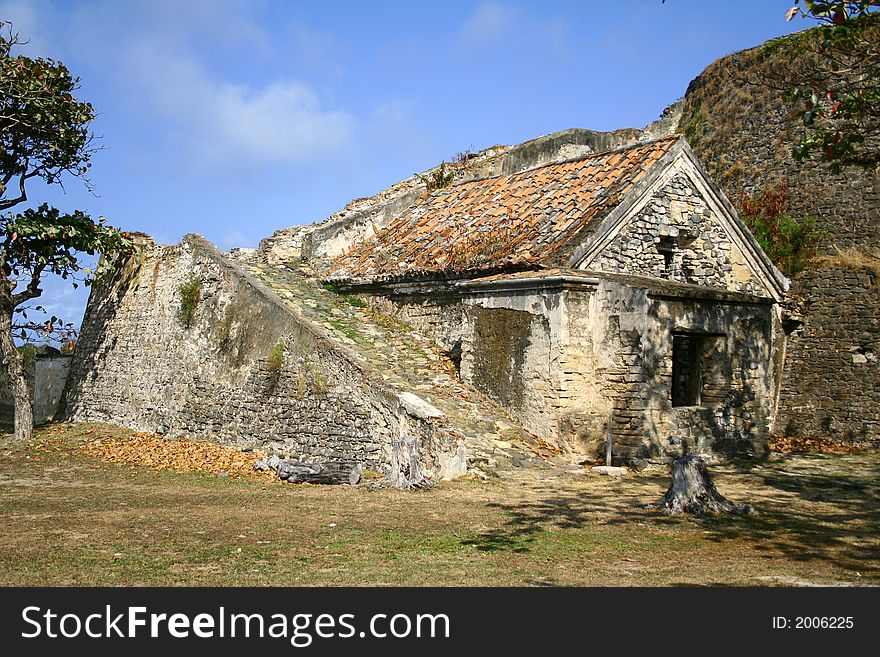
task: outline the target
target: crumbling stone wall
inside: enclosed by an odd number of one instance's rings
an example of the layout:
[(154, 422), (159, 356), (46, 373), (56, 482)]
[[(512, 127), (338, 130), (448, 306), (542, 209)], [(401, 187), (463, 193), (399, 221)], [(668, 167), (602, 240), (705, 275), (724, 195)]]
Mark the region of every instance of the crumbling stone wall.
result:
[(801, 325), (792, 333), (788, 342), (783, 386), (781, 390), (776, 430), (790, 436), (820, 436), (880, 446), (880, 360), (880, 282), (876, 273), (867, 270), (823, 269), (803, 273), (796, 300), (803, 312)]
[(470, 309), (469, 316), (472, 326), (469, 338), (467, 365), (470, 379), (479, 390), (488, 391), (506, 407), (523, 407), (526, 383), (523, 373), (526, 355), (530, 345), (530, 338), (533, 316), (528, 312), (503, 308), (489, 309), (477, 306)]
[(464, 314), (462, 345), (461, 378), (502, 405), (524, 428), (550, 442), (558, 442), (558, 417), (556, 411), (558, 395), (558, 355), (565, 316), (560, 289), (539, 289), (533, 290), (506, 290), (476, 289), (463, 294)]
[(417, 293), (418, 285), (407, 286), (402, 290), (392, 286), (376, 286), (367, 297), (372, 305), (388, 316), (395, 317), (411, 328), (435, 341), (458, 369), (461, 379), (498, 403), (527, 430), (551, 441), (557, 441), (556, 390), (557, 374), (555, 364), (562, 313), (559, 294), (527, 293), (496, 294), (489, 292), (468, 293), (428, 283)]
[[(461, 336), (461, 379), (498, 402), (526, 429), (555, 444), (577, 461), (602, 457), (610, 429), (615, 457), (619, 459), (647, 458), (663, 460), (680, 453), (686, 444), (692, 449), (726, 449), (756, 453), (766, 449), (779, 375), (781, 332), (776, 305), (769, 299), (654, 282), (642, 286), (621, 282), (627, 277), (601, 276), (530, 282), (529, 286), (504, 287), (504, 280), (480, 286), (479, 282), (457, 289), (458, 304), (447, 291), (443, 305), (431, 306), (432, 295), (396, 294), (390, 287), (384, 295), (373, 289), (372, 303), (380, 303), (385, 313), (396, 308), (398, 317), (423, 318), (425, 327), (438, 326), (438, 316), (461, 318), (440, 334)], [(697, 336), (702, 343), (699, 404), (686, 407), (672, 407), (672, 336), (681, 333)]]
[(417, 292), (412, 290), (400, 292), (390, 290), (385, 293), (363, 295), (367, 302), (383, 314), (398, 320), (406, 327), (430, 339), (455, 360), (460, 360), (461, 344), (465, 326), (465, 308), (458, 293), (447, 290), (433, 289), (428, 289)]
[(685, 175), (679, 174), (666, 183), (651, 199), (643, 210), (626, 224), (612, 242), (600, 252), (594, 260), (587, 265), (589, 269), (646, 276), (757, 294), (765, 293), (760, 283), (751, 271), (741, 250), (734, 244), (719, 220)]
[[(392, 435), (424, 430), (427, 442), (436, 441), (432, 430), (402, 412), (398, 401), (368, 376), (340, 345), (334, 344), (279, 303), (271, 293), (205, 241), (192, 235), (177, 246), (147, 249), (140, 264), (131, 265), (114, 285), (94, 290), (82, 328), (66, 395), (66, 416), (81, 421), (112, 421), (137, 430), (210, 439), (243, 447), (257, 447), (313, 459), (351, 459), (374, 464), (384, 464)], [(180, 286), (194, 277), (199, 281), (198, 301), (189, 327), (182, 319)]]

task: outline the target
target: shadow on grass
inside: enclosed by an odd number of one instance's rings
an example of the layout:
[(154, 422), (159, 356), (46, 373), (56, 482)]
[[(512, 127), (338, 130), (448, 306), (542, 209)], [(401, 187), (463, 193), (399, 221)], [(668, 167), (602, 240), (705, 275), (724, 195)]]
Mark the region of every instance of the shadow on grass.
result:
[(710, 538), (716, 541), (747, 536), (756, 540), (755, 549), (763, 552), (780, 551), (797, 562), (830, 561), (843, 568), (876, 574), (880, 573), (880, 499), (877, 488), (880, 473), (875, 454), (864, 453), (837, 460), (821, 454), (798, 455), (796, 466), (790, 468), (786, 461), (756, 468), (747, 463), (735, 463), (739, 473), (747, 472), (762, 488), (796, 496), (796, 502), (764, 503), (742, 523), (733, 518), (723, 516), (707, 518), (703, 521)]
[(637, 523), (669, 524), (677, 521), (656, 513), (654, 509), (643, 504), (643, 489), (665, 486), (665, 477), (642, 477), (638, 479), (639, 488), (603, 488), (583, 494), (554, 491), (548, 488), (548, 497), (514, 504), (506, 503), (491, 503), (488, 507), (501, 510), (508, 519), (503, 525), (483, 532), (462, 541), (463, 545), (468, 545), (485, 552), (502, 552), (525, 553), (531, 550), (544, 532), (550, 529), (577, 530), (612, 525), (632, 525), (635, 532), (639, 528)]
[[(601, 486), (580, 494), (552, 492), (535, 500), (515, 504), (497, 503), (489, 505), (502, 511), (508, 519), (503, 525), (473, 536), (462, 542), (481, 551), (523, 553), (533, 551), (547, 529), (582, 530), (617, 527), (643, 533), (646, 528), (679, 528), (683, 534), (700, 534), (701, 540), (720, 542), (744, 539), (757, 554), (781, 554), (798, 562), (824, 562), (865, 575), (880, 575), (880, 511), (876, 457), (860, 464), (854, 458), (850, 464), (833, 462), (828, 468), (828, 458), (817, 454), (815, 459), (802, 456), (792, 470), (786, 462), (757, 466), (747, 463), (729, 463), (735, 477), (743, 477), (736, 484), (739, 490), (730, 496), (736, 501), (753, 504), (756, 511), (748, 516), (672, 517), (643, 501), (655, 491), (657, 500), (669, 484), (668, 475), (642, 476), (618, 486)], [(751, 492), (756, 499), (739, 499)]]

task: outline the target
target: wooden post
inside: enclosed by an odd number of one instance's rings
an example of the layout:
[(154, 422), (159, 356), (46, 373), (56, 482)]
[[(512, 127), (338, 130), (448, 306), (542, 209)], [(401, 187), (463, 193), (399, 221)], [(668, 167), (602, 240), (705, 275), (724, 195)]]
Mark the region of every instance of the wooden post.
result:
[(612, 410), (609, 415), (609, 418), (607, 426), (606, 445), (606, 466), (610, 467), (612, 463), (613, 429), (613, 423), (614, 411)]

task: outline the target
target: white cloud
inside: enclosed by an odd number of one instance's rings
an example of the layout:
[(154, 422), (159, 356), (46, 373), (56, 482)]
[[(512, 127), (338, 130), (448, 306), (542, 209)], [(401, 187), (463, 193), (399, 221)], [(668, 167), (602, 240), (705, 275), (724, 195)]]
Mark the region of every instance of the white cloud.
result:
[(482, 45), (493, 44), (502, 39), (508, 32), (516, 16), (514, 10), (499, 3), (491, 0), (480, 4), (470, 18), (465, 22), (460, 31), (460, 36), (464, 45), (473, 47)]
[[(27, 53), (58, 57), (84, 71), (84, 62), (90, 67), (88, 82), (99, 84), (102, 73), (117, 86), (116, 93), (131, 100), (132, 123), (140, 130), (150, 129), (156, 141), (171, 142), (178, 155), (175, 168), (204, 173), (232, 173), (264, 167), (299, 163), (337, 154), (352, 142), (355, 122), (349, 112), (329, 106), (315, 88), (299, 78), (297, 70), (266, 74), (281, 55), (255, 18), (258, 6), (247, 0), (160, 0), (126, 3), (105, 0), (68, 7), (54, 5), (44, 0), (0, 0), (0, 16), (16, 20), (15, 28), (32, 39)], [(305, 26), (296, 29), (295, 42), (306, 41), (307, 50), (318, 57), (325, 35), (309, 34)]]
[(138, 91), (139, 101), (146, 101), (149, 107), (167, 121), (198, 167), (221, 168), (295, 163), (338, 152), (349, 144), (352, 137), (354, 122), (349, 113), (325, 107), (315, 90), (301, 82), (289, 79), (278, 79), (261, 86), (236, 83), (214, 77), (193, 56), (158, 39), (144, 37), (126, 53), (126, 79)]

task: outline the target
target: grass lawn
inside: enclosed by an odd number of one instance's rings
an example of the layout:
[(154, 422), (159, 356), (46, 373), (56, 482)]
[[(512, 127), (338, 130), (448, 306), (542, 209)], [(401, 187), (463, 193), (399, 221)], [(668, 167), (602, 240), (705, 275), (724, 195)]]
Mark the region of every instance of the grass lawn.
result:
[(757, 512), (744, 518), (672, 518), (644, 505), (659, 498), (668, 484), (667, 473), (634, 474), (618, 480), (582, 472), (520, 469), (486, 481), (468, 479), (442, 483), (438, 489), (420, 492), (287, 484), (267, 477), (234, 477), (200, 472), (178, 473), (158, 468), (107, 462), (83, 453), (82, 444), (97, 437), (125, 437), (131, 433), (108, 425), (55, 425), (38, 430), (35, 442), (0, 448), (0, 585), (417, 585), (574, 585), (627, 586), (694, 584), (766, 585), (829, 584), (880, 584), (880, 457), (879, 453), (774, 455), (768, 461), (711, 466), (719, 491), (736, 502), (751, 504)]

